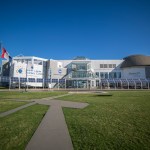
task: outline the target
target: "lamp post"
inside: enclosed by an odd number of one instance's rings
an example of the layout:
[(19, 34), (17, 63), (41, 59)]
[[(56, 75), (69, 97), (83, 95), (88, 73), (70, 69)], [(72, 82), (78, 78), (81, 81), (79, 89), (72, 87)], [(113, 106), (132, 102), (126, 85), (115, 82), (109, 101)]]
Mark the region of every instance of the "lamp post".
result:
[[(60, 69), (58, 69), (58, 72), (61, 77), (62, 70)], [(59, 88), (59, 83), (60, 85), (59, 80), (60, 78), (58, 78), (58, 90)]]

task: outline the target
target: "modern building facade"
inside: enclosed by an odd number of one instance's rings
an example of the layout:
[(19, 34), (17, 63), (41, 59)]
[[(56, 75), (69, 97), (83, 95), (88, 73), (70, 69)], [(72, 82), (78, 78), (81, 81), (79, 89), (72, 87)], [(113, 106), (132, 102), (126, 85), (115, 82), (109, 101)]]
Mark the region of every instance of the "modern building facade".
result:
[(85, 88), (83, 89), (99, 88), (149, 88), (150, 78), (150, 56), (138, 55), (132, 55), (120, 60), (91, 60), (84, 57), (77, 57), (72, 60), (55, 60), (51, 59), (49, 60), (32, 56), (22, 56), (14, 57), (11, 63), (3, 61), (2, 68), (2, 74), (1, 78), (8, 78), (10, 86), (17, 83), (20, 85), (25, 85), (29, 87), (34, 87), (57, 88)]

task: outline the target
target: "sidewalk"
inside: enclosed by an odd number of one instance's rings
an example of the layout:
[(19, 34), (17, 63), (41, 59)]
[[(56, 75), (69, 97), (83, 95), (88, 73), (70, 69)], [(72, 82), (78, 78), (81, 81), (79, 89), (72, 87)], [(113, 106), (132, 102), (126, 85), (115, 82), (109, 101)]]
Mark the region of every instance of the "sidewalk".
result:
[(22, 106), (16, 108), (2, 113), (0, 113), (0, 117), (4, 117), (11, 114), (23, 109), (32, 105), (35, 105), (36, 103), (37, 102), (33, 102), (26, 104)]
[(28, 144), (26, 148), (26, 150), (73, 150), (73, 146), (72, 143), (64, 116), (63, 114), (62, 107), (77, 108), (84, 108), (89, 105), (86, 103), (66, 102), (68, 101), (53, 100), (47, 101), (49, 100), (44, 100), (40, 101), (39, 99), (38, 103), (41, 104), (47, 105), (51, 105), (49, 109), (39, 126)]
[(73, 150), (73, 146), (72, 144), (71, 137), (70, 137), (66, 122), (65, 123), (65, 118), (62, 109), (62, 107), (74, 108), (78, 109), (82, 109), (88, 106), (88, 104), (87, 103), (73, 102), (57, 100), (53, 100), (54, 98), (58, 98), (71, 94), (65, 94), (63, 95), (62, 95), (51, 97), (33, 100), (29, 100), (29, 102), (32, 102), (19, 107), (0, 114), (0, 117), (3, 117), (13, 113), (30, 106), (33, 105), (38, 104), (47, 105), (50, 107), (49, 108), (43, 119), (28, 144), (26, 148), (26, 150)]

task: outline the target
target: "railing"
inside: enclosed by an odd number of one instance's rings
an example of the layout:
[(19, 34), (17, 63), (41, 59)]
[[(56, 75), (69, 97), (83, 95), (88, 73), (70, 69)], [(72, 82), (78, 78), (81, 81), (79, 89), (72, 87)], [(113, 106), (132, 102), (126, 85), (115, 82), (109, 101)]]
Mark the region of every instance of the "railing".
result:
[(0, 82), (9, 82), (7, 83), (12, 82), (23, 82), (21, 83), (26, 82), (31, 82), (44, 83), (42, 82), (47, 83), (59, 83), (57, 82), (61, 83), (64, 83), (65, 81), (65, 79), (51, 79), (37, 78), (24, 78), (20, 77), (22, 78), (16, 77), (0, 77)]
[(114, 85), (115, 88), (120, 88), (118, 87), (122, 88), (126, 88), (130, 89), (132, 88), (136, 89), (138, 88), (143, 89), (145, 88), (150, 89), (150, 79), (145, 79), (147, 78), (142, 79), (141, 78), (137, 79), (102, 79), (100, 80), (102, 88), (103, 87), (106, 85), (108, 87), (110, 87), (110, 85)]
[[(63, 84), (65, 88), (67, 84), (66, 81), (69, 81), (69, 79), (58, 79), (52, 78), (54, 79), (37, 78), (25, 78), (19, 77), (0, 77), (0, 81), (1, 85), (9, 86), (11, 89), (11, 85), (12, 86), (16, 84), (20, 89), (20, 86), (38, 87), (49, 87), (49, 84), (61, 85)], [(150, 89), (150, 79), (142, 78), (138, 78), (140, 79), (99, 79), (98, 84), (101, 89), (109, 88), (122, 89)], [(94, 80), (90, 78), (89, 78), (85, 79), (88, 80)], [(96, 78), (94, 79), (96, 80), (98, 79)]]

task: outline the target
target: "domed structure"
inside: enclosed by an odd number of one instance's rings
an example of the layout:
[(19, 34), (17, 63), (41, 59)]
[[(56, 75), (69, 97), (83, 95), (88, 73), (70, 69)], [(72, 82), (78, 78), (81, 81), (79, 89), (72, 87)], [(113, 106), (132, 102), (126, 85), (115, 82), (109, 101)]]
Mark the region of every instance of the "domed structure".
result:
[(142, 66), (150, 66), (150, 56), (140, 55), (132, 55), (124, 58), (124, 62), (121, 64), (121, 68), (131, 67)]

